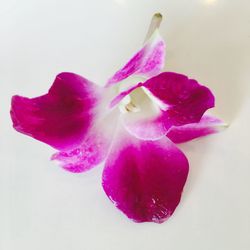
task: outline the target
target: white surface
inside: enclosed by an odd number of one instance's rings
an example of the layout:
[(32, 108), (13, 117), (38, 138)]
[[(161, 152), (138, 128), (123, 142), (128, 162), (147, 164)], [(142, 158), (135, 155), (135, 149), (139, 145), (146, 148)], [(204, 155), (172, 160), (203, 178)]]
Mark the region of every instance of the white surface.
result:
[[(7, 250), (51, 250), (137, 250), (141, 249), (148, 250), (223, 250), (250, 250), (250, 153), (250, 128), (250, 2), (246, 0), (144, 0), (93, 0), (89, 1), (41, 0), (0, 0), (0, 158), (1, 164), (0, 185), (0, 250)], [(62, 71), (73, 71), (101, 84), (138, 49), (143, 40), (152, 14), (159, 11), (164, 15), (161, 32), (167, 43), (167, 70), (185, 73), (210, 87), (217, 97), (217, 106), (214, 112), (231, 124), (225, 132), (195, 141), (181, 146), (189, 158), (191, 167), (188, 180), (181, 203), (172, 218), (164, 224), (136, 224), (130, 221), (114, 207), (104, 194), (101, 187), (101, 167), (84, 174), (74, 175), (62, 170), (48, 159), (54, 150), (45, 145), (12, 130), (9, 115), (10, 97), (16, 93), (30, 97), (40, 95), (47, 91), (56, 74)]]

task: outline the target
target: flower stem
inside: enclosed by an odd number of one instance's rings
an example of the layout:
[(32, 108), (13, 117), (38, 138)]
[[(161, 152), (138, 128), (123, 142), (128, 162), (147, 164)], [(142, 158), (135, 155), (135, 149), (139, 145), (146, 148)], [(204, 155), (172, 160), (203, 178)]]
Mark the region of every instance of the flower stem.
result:
[(160, 13), (155, 13), (152, 18), (151, 21), (150, 25), (149, 26), (147, 34), (144, 42), (146, 42), (151, 36), (157, 28), (159, 28), (160, 25), (162, 20), (162, 14)]

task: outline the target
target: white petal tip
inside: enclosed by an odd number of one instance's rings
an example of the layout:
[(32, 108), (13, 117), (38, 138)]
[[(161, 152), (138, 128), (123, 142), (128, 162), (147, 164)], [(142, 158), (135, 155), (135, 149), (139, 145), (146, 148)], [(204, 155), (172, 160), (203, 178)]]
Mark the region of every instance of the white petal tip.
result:
[(216, 130), (217, 128), (218, 132), (220, 131), (224, 131), (223, 130), (228, 128), (230, 125), (231, 124), (225, 123), (221, 123), (217, 125), (216, 126)]

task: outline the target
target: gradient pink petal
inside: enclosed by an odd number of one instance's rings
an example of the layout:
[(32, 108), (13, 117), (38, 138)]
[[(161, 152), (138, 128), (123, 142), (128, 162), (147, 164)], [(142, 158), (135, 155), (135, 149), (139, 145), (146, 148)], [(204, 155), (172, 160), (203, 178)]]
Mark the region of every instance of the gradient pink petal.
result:
[(105, 192), (110, 199), (115, 205), (119, 209), (129, 218), (137, 222), (151, 222), (162, 223), (172, 215), (180, 201), (182, 192), (188, 173), (188, 162), (184, 154), (170, 141), (165, 138), (157, 141), (141, 141), (127, 134), (119, 137), (114, 144), (106, 162), (103, 174), (103, 180), (102, 184)]
[(164, 65), (165, 55), (165, 43), (159, 34), (158, 30), (156, 30), (151, 37), (147, 42), (142, 49), (141, 49), (126, 63), (124, 67), (117, 71), (114, 76), (111, 77), (106, 85), (109, 86), (115, 84), (133, 75), (145, 77), (147, 78), (159, 74)]
[(69, 151), (61, 151), (53, 155), (51, 159), (57, 161), (62, 168), (66, 170), (74, 173), (78, 173), (87, 171), (96, 166), (104, 160), (107, 154), (108, 149), (112, 138), (105, 138), (105, 136), (102, 132), (101, 134), (91, 134), (86, 137), (83, 141), (81, 145), (74, 149)]
[(96, 111), (95, 109), (100, 100), (100, 88), (81, 76), (71, 73), (61, 73), (56, 78), (48, 93), (42, 96), (34, 98), (29, 98), (18, 96), (12, 97), (11, 115), (13, 126), (18, 132), (25, 134), (50, 145), (55, 148), (61, 150), (68, 150), (80, 145), (85, 135), (92, 124), (95, 116)]
[(99, 116), (95, 121), (92, 127), (88, 131), (85, 136), (81, 144), (77, 147), (71, 150), (60, 151), (53, 155), (51, 159), (57, 161), (62, 168), (68, 171), (75, 173), (79, 173), (87, 171), (91, 169), (96, 166), (103, 161), (106, 157), (113, 139), (114, 131), (117, 125), (118, 119), (118, 110), (114, 110), (111, 112), (103, 116)]
[(211, 134), (219, 132), (226, 126), (224, 122), (223, 122), (219, 119), (212, 116), (205, 115), (201, 118), (200, 122), (196, 123), (187, 124), (182, 126), (178, 126), (178, 127), (174, 126), (168, 131), (167, 136), (172, 141), (175, 143), (182, 143), (201, 137)]
[(206, 87), (199, 84), (196, 80), (190, 79), (187, 76), (176, 73), (168, 72), (164, 72), (146, 81), (143, 86), (149, 90), (159, 101), (166, 105), (166, 108), (163, 113), (162, 119), (167, 129), (174, 125), (178, 126), (190, 123), (200, 122), (199, 121), (206, 110), (214, 107), (214, 97), (211, 91)]

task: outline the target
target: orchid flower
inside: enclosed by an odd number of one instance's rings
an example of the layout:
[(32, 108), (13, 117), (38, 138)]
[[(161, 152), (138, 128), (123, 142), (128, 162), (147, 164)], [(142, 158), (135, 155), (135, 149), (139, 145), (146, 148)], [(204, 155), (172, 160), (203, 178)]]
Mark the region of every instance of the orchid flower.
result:
[(105, 161), (102, 179), (102, 186), (109, 199), (129, 218), (137, 222), (152, 222), (161, 223), (171, 216), (179, 203), (189, 170), (188, 160), (183, 153), (175, 144), (184, 142), (216, 132), (223, 123), (217, 118), (203, 114), (209, 109), (214, 107), (214, 96), (208, 88), (182, 74), (170, 72), (161, 72), (164, 66), (165, 50), (165, 43), (159, 33), (159, 25), (163, 17), (159, 14), (154, 14), (147, 38), (142, 48), (119, 70), (108, 80), (105, 86), (96, 85), (82, 76), (72, 73), (60, 73), (55, 79), (47, 94), (34, 98), (29, 98), (18, 96), (12, 98), (11, 116), (14, 128), (19, 132), (25, 134), (49, 145), (58, 150), (52, 157), (66, 170), (75, 173), (87, 171)]

